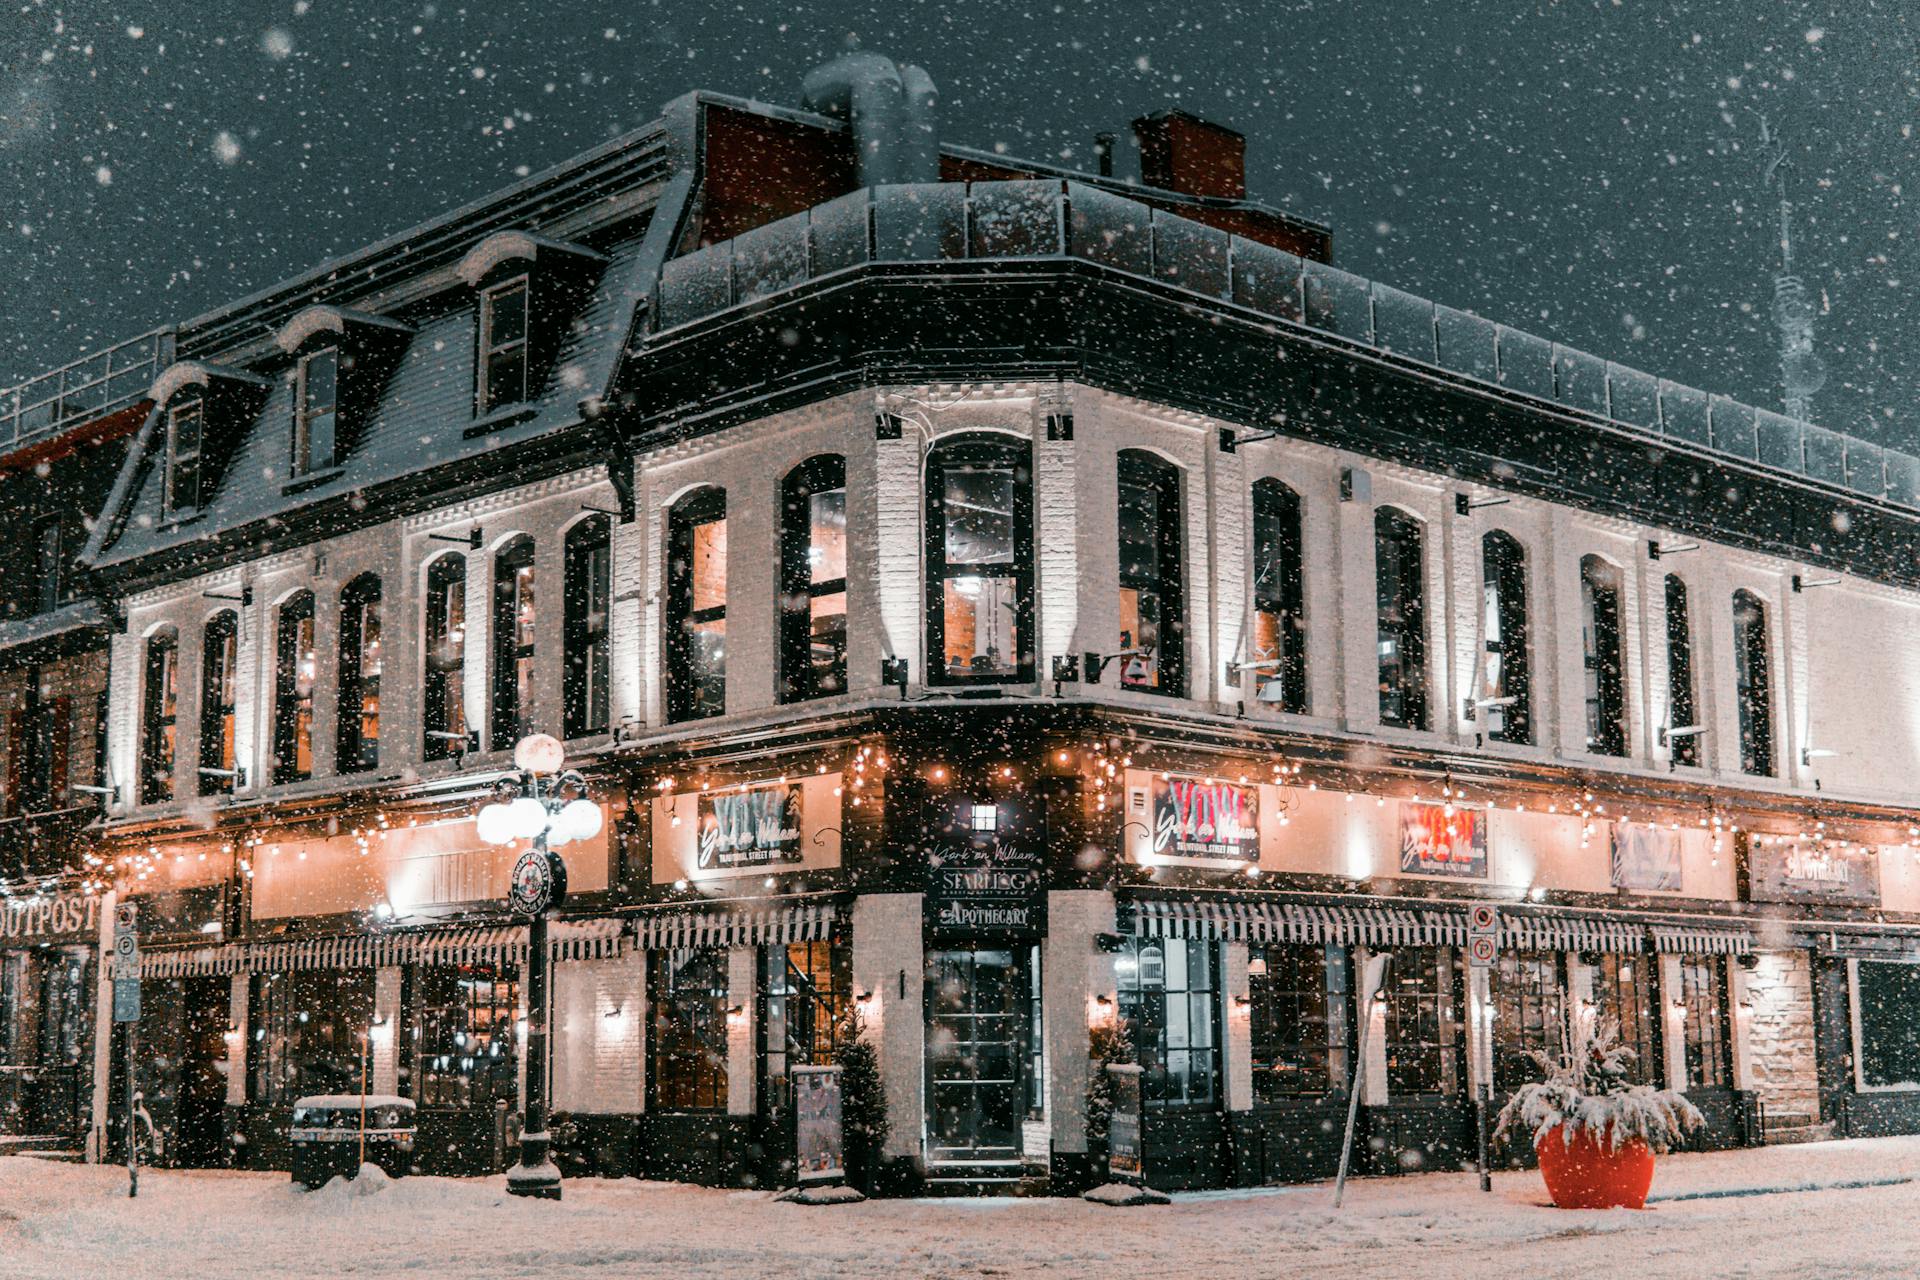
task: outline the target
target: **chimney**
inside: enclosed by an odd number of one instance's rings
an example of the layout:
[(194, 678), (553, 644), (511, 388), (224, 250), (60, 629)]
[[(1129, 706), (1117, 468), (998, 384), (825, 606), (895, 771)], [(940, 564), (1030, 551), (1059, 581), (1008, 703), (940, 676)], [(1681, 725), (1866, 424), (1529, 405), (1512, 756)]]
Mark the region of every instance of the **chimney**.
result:
[(1245, 135), (1176, 109), (1144, 117), (1134, 121), (1133, 130), (1141, 152), (1142, 180), (1146, 185), (1194, 196), (1233, 199), (1245, 199)]
[(849, 53), (808, 73), (802, 85), (803, 108), (849, 121), (855, 150), (856, 180), (862, 187), (901, 183), (929, 183), (939, 181), (939, 161), (936, 129), (937, 91), (924, 69), (870, 52)]

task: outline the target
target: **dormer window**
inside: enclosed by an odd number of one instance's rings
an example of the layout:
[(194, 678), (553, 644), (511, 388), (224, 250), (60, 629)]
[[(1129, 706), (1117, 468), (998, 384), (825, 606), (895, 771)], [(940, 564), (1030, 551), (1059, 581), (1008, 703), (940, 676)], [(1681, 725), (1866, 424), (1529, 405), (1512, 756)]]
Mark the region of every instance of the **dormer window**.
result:
[(329, 468), (335, 464), (340, 357), (339, 347), (327, 346), (313, 351), (301, 359), (298, 366), (294, 433), (292, 445), (291, 472), (296, 477)]
[(198, 510), (201, 502), (201, 452), (204, 424), (204, 405), (199, 396), (179, 401), (170, 408), (168, 418), (167, 463), (165, 490), (165, 508), (168, 514), (189, 514)]
[(477, 399), (477, 411), (481, 416), (528, 401), (529, 337), (529, 279), (524, 274), (485, 290), (481, 295)]

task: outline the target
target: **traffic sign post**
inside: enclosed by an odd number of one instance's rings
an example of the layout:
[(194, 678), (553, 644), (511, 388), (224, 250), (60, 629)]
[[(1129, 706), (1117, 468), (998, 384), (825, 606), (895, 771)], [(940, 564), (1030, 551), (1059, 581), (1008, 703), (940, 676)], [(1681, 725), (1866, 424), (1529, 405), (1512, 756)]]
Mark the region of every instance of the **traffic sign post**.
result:
[[(1499, 951), (1499, 911), (1493, 904), (1476, 903), (1469, 908), (1467, 949), (1470, 971), (1489, 970), (1496, 964)], [(1475, 1103), (1477, 1138), (1477, 1158), (1480, 1186), (1483, 1193), (1492, 1191), (1489, 1159), (1489, 1113), (1492, 1097), (1492, 1082), (1482, 1078), (1475, 1090)], [(1481, 1036), (1488, 1034), (1488, 1029), (1482, 1025)]]
[(131, 902), (116, 906), (112, 964), (113, 996), (113, 1022), (126, 1024), (125, 1092), (127, 1160), (130, 1199), (138, 1196), (138, 1167), (135, 1066), (137, 1061), (138, 1021), (140, 1013), (139, 950), (137, 931), (137, 906)]

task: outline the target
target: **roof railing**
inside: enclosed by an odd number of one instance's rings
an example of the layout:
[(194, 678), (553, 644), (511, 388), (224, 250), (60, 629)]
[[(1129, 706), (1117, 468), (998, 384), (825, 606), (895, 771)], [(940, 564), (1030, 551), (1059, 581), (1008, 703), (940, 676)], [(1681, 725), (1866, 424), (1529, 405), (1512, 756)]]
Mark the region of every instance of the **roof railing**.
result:
[(71, 426), (100, 418), (142, 400), (158, 374), (172, 361), (172, 330), (160, 328), (92, 353), (12, 387), (0, 389), (0, 452), (8, 452), (57, 434)]

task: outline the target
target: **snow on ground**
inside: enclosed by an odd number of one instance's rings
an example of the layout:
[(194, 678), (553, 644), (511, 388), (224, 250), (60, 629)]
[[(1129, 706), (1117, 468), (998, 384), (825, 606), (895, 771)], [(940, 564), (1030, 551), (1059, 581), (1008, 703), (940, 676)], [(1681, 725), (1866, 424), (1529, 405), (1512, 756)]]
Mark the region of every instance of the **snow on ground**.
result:
[[(1663, 1202), (1645, 1212), (1568, 1212), (1548, 1208), (1537, 1174), (1503, 1173), (1484, 1196), (1471, 1174), (1435, 1174), (1355, 1182), (1337, 1213), (1327, 1185), (1184, 1195), (1168, 1208), (1107, 1209), (1074, 1200), (1012, 1199), (877, 1201), (852, 1206), (808, 1207), (772, 1202), (768, 1194), (630, 1181), (572, 1180), (560, 1205), (507, 1198), (503, 1178), (367, 1180), (299, 1194), (282, 1174), (142, 1171), (140, 1198), (127, 1200), (125, 1170), (0, 1158), (0, 1278), (141, 1280), (404, 1275), (422, 1280), (568, 1276), (777, 1277), (1112, 1277), (1153, 1271), (1163, 1276), (1466, 1277), (1910, 1277), (1920, 1273), (1920, 1183)], [(1663, 1158), (1655, 1181), (1656, 1196), (1920, 1176), (1920, 1137)]]

